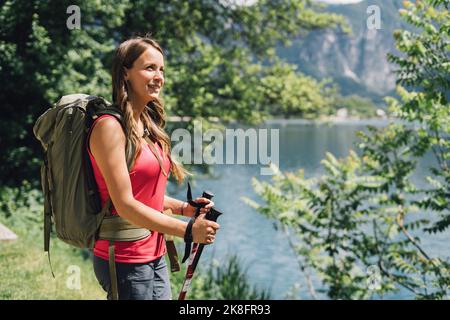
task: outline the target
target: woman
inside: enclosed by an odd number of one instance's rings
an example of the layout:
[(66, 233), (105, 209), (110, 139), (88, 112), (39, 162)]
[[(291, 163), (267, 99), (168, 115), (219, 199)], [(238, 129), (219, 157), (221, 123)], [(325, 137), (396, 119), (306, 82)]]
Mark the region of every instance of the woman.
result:
[[(166, 251), (164, 233), (184, 238), (187, 227), (186, 222), (162, 214), (162, 210), (169, 209), (174, 213), (190, 217), (194, 215), (196, 209), (186, 202), (164, 196), (168, 172), (172, 172), (180, 183), (185, 173), (182, 167), (170, 158), (170, 140), (163, 128), (165, 122), (163, 106), (159, 96), (164, 83), (164, 61), (163, 52), (157, 42), (148, 37), (135, 37), (120, 44), (116, 51), (113, 61), (112, 77), (113, 89), (113, 102), (123, 111), (127, 134), (123, 130), (120, 123), (111, 115), (104, 115), (96, 119), (92, 127), (88, 147), (103, 206), (109, 194), (114, 205), (110, 213), (119, 215), (134, 224), (152, 231), (150, 235), (144, 239), (130, 242), (115, 242), (115, 254), (119, 299), (171, 299), (170, 283), (164, 257)], [(214, 242), (216, 231), (219, 227), (217, 223), (204, 219), (204, 214), (215, 204), (206, 198), (196, 198), (196, 202), (206, 204), (192, 226), (193, 242), (209, 244)], [(111, 286), (108, 265), (108, 240), (97, 240), (94, 249), (94, 271), (99, 282), (108, 295), (108, 299), (112, 298)], [(126, 141), (130, 140), (135, 147), (135, 163), (132, 169), (128, 172), (125, 155)], [(150, 146), (144, 139), (144, 127), (154, 146)]]

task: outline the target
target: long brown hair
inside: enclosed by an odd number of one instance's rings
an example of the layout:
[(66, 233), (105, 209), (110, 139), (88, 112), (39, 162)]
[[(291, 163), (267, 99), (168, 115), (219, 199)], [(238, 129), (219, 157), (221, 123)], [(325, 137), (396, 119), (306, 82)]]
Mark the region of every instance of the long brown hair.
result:
[[(148, 36), (142, 37), (138, 36), (129, 39), (121, 43), (116, 50), (112, 64), (112, 69), (113, 103), (123, 112), (127, 138), (127, 143), (130, 142), (134, 148), (135, 152), (135, 160), (140, 155), (141, 149), (141, 145), (137, 125), (134, 120), (132, 107), (129, 102), (128, 89), (125, 77), (125, 68), (131, 68), (135, 60), (146, 50), (151, 46), (164, 54), (160, 46), (155, 40)], [(151, 141), (160, 143), (164, 152), (170, 160), (170, 170), (174, 175), (177, 181), (181, 183), (185, 176), (186, 172), (182, 165), (173, 160), (170, 155), (171, 148), (170, 139), (164, 129), (165, 125), (165, 114), (163, 101), (158, 98), (148, 103), (141, 115), (141, 121), (143, 122), (144, 128), (148, 128), (148, 136)], [(155, 156), (159, 159), (159, 156), (156, 152)], [(164, 174), (165, 170), (161, 167)]]

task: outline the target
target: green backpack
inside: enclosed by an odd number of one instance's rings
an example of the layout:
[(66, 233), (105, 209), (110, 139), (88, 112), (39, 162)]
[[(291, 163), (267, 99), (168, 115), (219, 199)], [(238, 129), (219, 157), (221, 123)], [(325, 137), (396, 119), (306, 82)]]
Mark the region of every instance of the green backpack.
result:
[[(102, 209), (99, 194), (96, 184), (90, 159), (87, 150), (88, 134), (93, 121), (102, 114), (109, 114), (114, 116), (123, 124), (121, 111), (102, 98), (83, 94), (73, 94), (62, 97), (57, 103), (38, 118), (33, 129), (35, 135), (42, 145), (44, 150), (44, 162), (41, 168), (41, 181), (44, 194), (44, 251), (49, 251), (51, 225), (54, 224), (57, 237), (67, 243), (80, 248), (93, 248), (98, 232), (103, 220), (110, 210), (111, 204), (110, 198)], [(132, 166), (133, 152), (128, 146), (127, 151), (127, 162), (129, 170)]]

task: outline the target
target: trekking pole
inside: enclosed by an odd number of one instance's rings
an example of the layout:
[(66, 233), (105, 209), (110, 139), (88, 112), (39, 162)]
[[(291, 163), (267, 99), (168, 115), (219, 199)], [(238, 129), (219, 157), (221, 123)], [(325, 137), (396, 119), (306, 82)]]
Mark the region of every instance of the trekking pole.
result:
[[(200, 244), (194, 243), (191, 251), (189, 257), (189, 263), (187, 269), (185, 278), (178, 300), (185, 300), (185, 298), (197, 266), (205, 244)], [(187, 196), (189, 203), (197, 208), (196, 210), (195, 217), (199, 216), (200, 208), (205, 206), (207, 204), (199, 204), (195, 203), (192, 199), (191, 190), (188, 182), (188, 196)], [(213, 208), (205, 215), (205, 219), (216, 222), (218, 218), (222, 213), (217, 210)], [(202, 196), (207, 199), (211, 200), (214, 195), (211, 193), (204, 191)], [(182, 261), (184, 263), (187, 257), (188, 250), (186, 250), (185, 255)], [(186, 247), (188, 249), (188, 243)]]

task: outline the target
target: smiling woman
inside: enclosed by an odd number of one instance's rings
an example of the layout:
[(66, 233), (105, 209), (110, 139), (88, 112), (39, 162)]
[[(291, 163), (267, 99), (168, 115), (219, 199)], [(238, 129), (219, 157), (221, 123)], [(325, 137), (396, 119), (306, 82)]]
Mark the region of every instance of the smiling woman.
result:
[(129, 97), (132, 105), (140, 105), (145, 106), (146, 102), (149, 98), (155, 100), (159, 98), (160, 91), (164, 83), (164, 62), (162, 53), (154, 47), (149, 47), (133, 64), (133, 66), (125, 71), (125, 77), (126, 83), (129, 89)]
[[(163, 214), (163, 210), (170, 209), (172, 213), (192, 217), (196, 209), (190, 204), (165, 196), (165, 191), (168, 175), (171, 171), (180, 183), (183, 179), (185, 170), (170, 157), (170, 139), (164, 130), (165, 118), (164, 107), (160, 97), (161, 90), (164, 84), (164, 60), (163, 51), (156, 41), (148, 37), (135, 37), (120, 44), (115, 53), (112, 70), (113, 102), (123, 115), (124, 129), (114, 116), (108, 115), (98, 116), (92, 125), (88, 142), (88, 149), (102, 205), (110, 198), (112, 202), (110, 221), (123, 218), (127, 223), (150, 231), (138, 237), (127, 236), (125, 241), (100, 236), (94, 247), (94, 271), (99, 282), (108, 295), (108, 299), (171, 299), (169, 278), (164, 258), (166, 251), (164, 233), (184, 238), (191, 237), (195, 243), (209, 244), (214, 242), (216, 230), (220, 227), (217, 223), (204, 219), (204, 215), (215, 203), (205, 198), (198, 198), (193, 201), (205, 204), (199, 217), (188, 223)], [(126, 154), (127, 150), (133, 150), (134, 165), (128, 171)]]
[[(130, 137), (136, 148), (136, 158), (140, 152), (140, 142), (144, 132), (144, 125), (149, 131), (151, 140), (160, 142), (165, 153), (169, 155), (170, 141), (163, 129), (165, 122), (165, 116), (163, 104), (159, 96), (164, 83), (164, 61), (163, 52), (160, 46), (152, 39), (147, 37), (143, 38), (138, 37), (127, 40), (118, 47), (113, 64), (112, 76), (113, 80), (113, 102), (117, 104), (124, 112), (125, 116), (125, 120), (131, 129)], [(183, 179), (183, 172), (180, 166), (176, 163), (172, 161), (172, 166), (176, 177), (179, 181)]]

